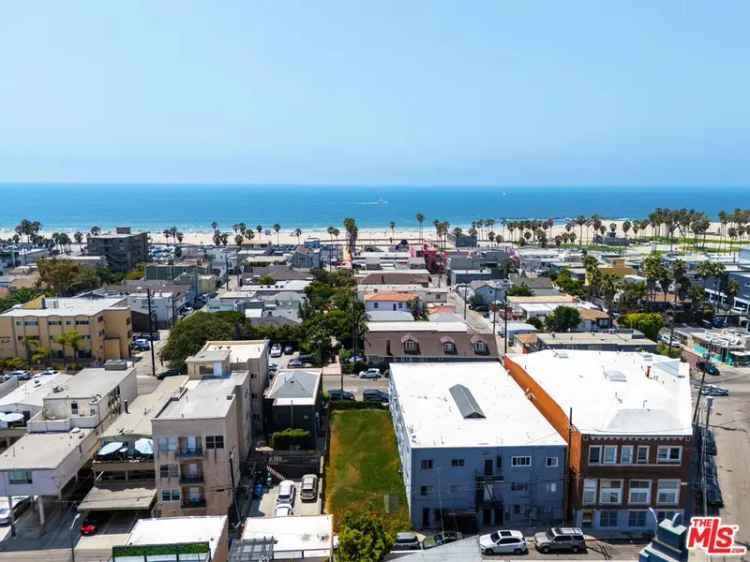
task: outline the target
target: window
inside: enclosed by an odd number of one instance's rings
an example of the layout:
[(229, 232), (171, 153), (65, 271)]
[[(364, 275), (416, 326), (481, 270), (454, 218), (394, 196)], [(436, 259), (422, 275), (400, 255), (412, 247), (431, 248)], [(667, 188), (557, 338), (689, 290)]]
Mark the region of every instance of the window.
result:
[(71, 408), (71, 415), (77, 416), (79, 412), (78, 402), (71, 402), (70, 406)]
[(545, 466), (548, 467), (558, 467), (559, 465), (559, 458), (557, 457), (546, 457), (545, 462)]
[(651, 480), (629, 480), (629, 496), (628, 503), (633, 504), (649, 504), (651, 500)]
[(206, 436), (206, 449), (224, 449), (224, 439), (223, 435), (216, 435), (212, 436)]
[(413, 339), (406, 339), (403, 344), (404, 352), (409, 353), (419, 353), (419, 345), (417, 341)]
[(36, 320), (27, 320), (25, 321), (24, 322), (24, 326), (30, 326), (35, 327), (33, 326), (38, 326), (38, 321)]
[(489, 350), (487, 345), (486, 342), (480, 340), (473, 343), (474, 353), (479, 354), (485, 355), (489, 353)]
[(638, 446), (637, 451), (636, 464), (648, 464), (649, 460), (649, 446)]
[(657, 463), (677, 464), (681, 463), (682, 447), (678, 446), (660, 446), (657, 450)]
[(431, 470), (433, 467), (433, 460), (431, 459), (423, 459), (425, 460), (421, 460), (421, 469), (424, 470)]
[(160, 467), (160, 478), (176, 478), (178, 475), (178, 468), (176, 464), (161, 464)]
[(603, 460), (603, 464), (617, 464), (617, 446), (605, 446), (604, 449)]
[(628, 511), (628, 527), (646, 527), (647, 512), (645, 511)]
[(443, 352), (446, 354), (455, 354), (457, 353), (457, 349), (455, 343), (451, 342), (444, 342), (443, 345)]
[(89, 321), (87, 320), (76, 320), (75, 323), (77, 325), (89, 325)]
[(581, 528), (591, 528), (593, 525), (593, 520), (594, 512), (591, 510), (582, 510)]
[(378, 302), (374, 302), (373, 305), (374, 308), (377, 309), (379, 308), (379, 304)]
[(599, 527), (606, 528), (617, 527), (618, 523), (618, 511), (606, 510), (608, 511), (601, 511), (599, 521)]
[(452, 459), (451, 462), (451, 466), (454, 467), (463, 467), (464, 465), (464, 459)]
[(668, 480), (658, 480), (657, 499), (657, 504), (676, 504), (679, 502), (680, 482), (679, 480)]
[(51, 326), (57, 326), (61, 325), (61, 321), (57, 320), (48, 320), (48, 325)]
[(629, 446), (622, 446), (621, 449), (621, 461), (620, 459), (621, 464), (633, 464), (633, 446), (631, 445)]
[(557, 483), (555, 482), (547, 482), (545, 485), (545, 489), (546, 493), (556, 493), (557, 491)]
[(600, 484), (599, 503), (602, 504), (620, 504), (622, 501), (622, 481), (620, 480), (602, 479)]
[(177, 445), (177, 439), (174, 437), (159, 437), (158, 444), (160, 453), (171, 452), (176, 451)]
[(601, 460), (601, 446), (589, 446), (588, 451), (588, 464), (591, 465), (600, 464)]
[(597, 487), (597, 479), (585, 479), (584, 482), (582, 501), (584, 505), (592, 505), (596, 503)]
[(502, 467), (502, 458), (501, 456), (497, 456), (496, 459), (496, 466), (499, 471)]
[(529, 486), (530, 485), (526, 482), (512, 482), (511, 485), (511, 491), (520, 492), (528, 492)]
[(161, 498), (163, 502), (178, 501), (180, 500), (180, 489), (165, 489), (161, 491)]
[(13, 470), (9, 472), (9, 484), (32, 484), (32, 475), (31, 471), (27, 470)]
[(425, 486), (420, 486), (420, 495), (423, 496), (427, 496), (431, 495), (433, 488), (432, 486), (424, 485)]
[(513, 514), (516, 515), (520, 515), (522, 512), (522, 506), (519, 504), (514, 504), (513, 507)]
[(665, 519), (669, 519), (671, 520), (677, 513), (681, 513), (682, 512), (674, 511), (657, 511), (657, 520), (660, 522)]
[(514, 467), (531, 467), (531, 456), (512, 456), (511, 459), (511, 465)]

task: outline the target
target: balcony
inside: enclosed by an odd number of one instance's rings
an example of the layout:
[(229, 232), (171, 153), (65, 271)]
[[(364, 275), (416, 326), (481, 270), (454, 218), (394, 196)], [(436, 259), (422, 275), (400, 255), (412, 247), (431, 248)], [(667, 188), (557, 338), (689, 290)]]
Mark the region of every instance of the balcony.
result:
[(182, 508), (188, 509), (195, 508), (206, 508), (206, 498), (183, 498), (182, 502), (181, 504)]
[(204, 481), (204, 474), (182, 474), (180, 477), (180, 484), (202, 484)]
[(195, 448), (184, 448), (176, 450), (176, 456), (181, 459), (202, 458), (204, 457), (204, 449), (201, 447), (197, 447)]

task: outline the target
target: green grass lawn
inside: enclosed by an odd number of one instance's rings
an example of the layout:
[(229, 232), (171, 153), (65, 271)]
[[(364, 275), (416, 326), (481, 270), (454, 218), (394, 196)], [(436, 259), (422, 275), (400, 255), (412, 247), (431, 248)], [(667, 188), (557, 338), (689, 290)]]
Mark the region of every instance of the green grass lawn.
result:
[[(394, 532), (411, 529), (402, 477), (399, 472), (400, 464), (392, 423), (388, 412), (384, 410), (333, 411), (331, 418), (330, 458), (326, 471), (326, 512), (334, 514), (334, 522), (337, 527), (345, 513), (367, 511), (381, 515), (387, 530)], [(395, 511), (386, 515), (385, 498), (386, 493), (396, 497), (390, 501)]]

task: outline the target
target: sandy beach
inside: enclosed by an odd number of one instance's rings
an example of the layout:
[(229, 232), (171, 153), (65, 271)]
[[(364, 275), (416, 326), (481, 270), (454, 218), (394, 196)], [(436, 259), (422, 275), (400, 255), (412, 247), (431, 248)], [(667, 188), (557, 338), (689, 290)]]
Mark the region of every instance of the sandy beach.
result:
[[(412, 228), (396, 228), (393, 233), (387, 226), (381, 229), (373, 228), (363, 228), (359, 230), (358, 242), (362, 243), (368, 241), (375, 243), (387, 244), (392, 240), (396, 242), (403, 239), (411, 241), (418, 241), (421, 236), (416, 225)], [(278, 234), (271, 231), (269, 235), (264, 232), (260, 235), (255, 230), (253, 240), (243, 242), (245, 245), (263, 243), (270, 241), (275, 243), (290, 244), (295, 244), (298, 240), (293, 231), (282, 229)], [(213, 232), (209, 230), (183, 232), (183, 244), (213, 245)], [(301, 242), (311, 238), (318, 238), (323, 242), (332, 240), (325, 229), (302, 230), (299, 240)], [(175, 243), (172, 238), (166, 239), (161, 231), (150, 231), (151, 243)], [(566, 232), (564, 224), (555, 224), (548, 231), (548, 238), (551, 242), (556, 235)], [(423, 229), (423, 238), (427, 241), (435, 239), (435, 229), (433, 225), (425, 223)], [(505, 240), (510, 240), (510, 232), (500, 224), (496, 224), (494, 230), (497, 235), (503, 236)], [(716, 222), (711, 224), (707, 238), (710, 242), (713, 233), (718, 234), (720, 223)], [(604, 221), (604, 226), (608, 228), (611, 222), (616, 223), (618, 236), (622, 236), (622, 221)], [(11, 238), (15, 233), (12, 229), (0, 229), (0, 238)], [(593, 229), (584, 227), (583, 232), (585, 241), (593, 235)], [(340, 233), (338, 238), (341, 242), (347, 238), (343, 226), (338, 226)], [(229, 233), (229, 244), (234, 245), (235, 232), (231, 230), (223, 230)], [(580, 227), (576, 226), (573, 231), (580, 238)], [(42, 235), (49, 237), (53, 232), (43, 230)], [(63, 230), (72, 238), (75, 231), (71, 230)], [(465, 233), (470, 225), (459, 225)], [(488, 231), (485, 227), (484, 231), (485, 239)], [(650, 227), (645, 234), (651, 235)], [(627, 236), (633, 237), (632, 229)], [(518, 230), (513, 233), (518, 239)], [(85, 234), (87, 230), (80, 230)]]

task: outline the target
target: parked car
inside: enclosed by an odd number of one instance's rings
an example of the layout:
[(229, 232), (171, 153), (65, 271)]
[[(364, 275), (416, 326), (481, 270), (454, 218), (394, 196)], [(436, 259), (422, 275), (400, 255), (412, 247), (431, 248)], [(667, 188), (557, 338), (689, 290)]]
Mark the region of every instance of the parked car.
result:
[(295, 501), (296, 495), (296, 487), (294, 482), (290, 480), (282, 480), (279, 485), (279, 490), (277, 500), (277, 505), (286, 504), (293, 506)]
[(157, 374), (157, 378), (161, 380), (168, 377), (181, 375), (180, 374), (180, 370), (178, 369), (169, 369)]
[(150, 349), (150, 340), (143, 338), (139, 338), (133, 341), (133, 347), (139, 351), (146, 351)]
[(290, 368), (302, 368), (304, 364), (299, 359), (293, 358), (286, 365)]
[(329, 399), (333, 401), (339, 400), (343, 400), (354, 401), (355, 397), (353, 393), (349, 391), (342, 391), (337, 389), (333, 389), (328, 391)]
[(53, 368), (49, 367), (38, 373), (41, 375), (55, 375), (60, 374), (58, 373), (60, 372)]
[(107, 519), (105, 512), (89, 512), (81, 524), (80, 529), (81, 534), (85, 536), (95, 535)]
[(31, 372), (26, 370), (15, 370), (6, 374), (10, 378), (15, 378), (20, 381), (31, 380), (32, 376)]
[(399, 532), (396, 536), (392, 549), (394, 551), (398, 551), (421, 550), (421, 544), (416, 534), (412, 532)]
[(276, 358), (281, 357), (282, 353), (282, 349), (280, 344), (273, 344), (270, 351), (270, 356), (274, 358)]
[[(31, 496), (12, 496), (13, 514), (14, 521), (31, 505), (32, 500)], [(11, 509), (6, 499), (4, 504), (0, 505), (0, 525), (6, 525), (10, 524), (11, 516)]]
[(720, 396), (729, 396), (729, 390), (725, 388), (715, 385), (703, 385), (703, 394), (707, 396), (719, 397)]
[(576, 553), (586, 551), (586, 545), (584, 536), (582, 530), (578, 528), (555, 527), (550, 529), (545, 532), (536, 533), (534, 537), (536, 545), (536, 549), (543, 553), (560, 552), (571, 552)]
[(288, 344), (284, 347), (283, 352), (284, 354), (289, 355), (293, 353), (294, 351), (293, 346), (290, 344)]
[(712, 362), (705, 360), (701, 360), (696, 363), (696, 368), (700, 371), (712, 376), (716, 376), (720, 375), (720, 371)]
[(482, 554), (523, 554), (528, 552), (528, 545), (526, 540), (521, 532), (516, 530), (499, 530), (492, 533), (480, 536), (479, 543)]
[(300, 496), (302, 501), (316, 501), (318, 492), (318, 477), (313, 474), (308, 474), (303, 476), (302, 480)]
[(283, 517), (290, 516), (294, 515), (293, 508), (290, 504), (277, 504), (274, 510), (273, 515), (275, 517)]
[(359, 355), (352, 355), (348, 360), (349, 363), (365, 362), (366, 360), (365, 356)]
[(424, 539), (422, 543), (422, 548), (425, 549), (433, 548), (438, 546), (461, 540), (463, 537), (462, 533), (455, 531), (446, 531)]
[(360, 378), (369, 379), (377, 379), (382, 376), (379, 369), (375, 368), (369, 368), (358, 373)]
[(363, 401), (382, 402), (389, 402), (389, 394), (383, 390), (377, 389), (364, 389), (362, 394), (363, 394)]

